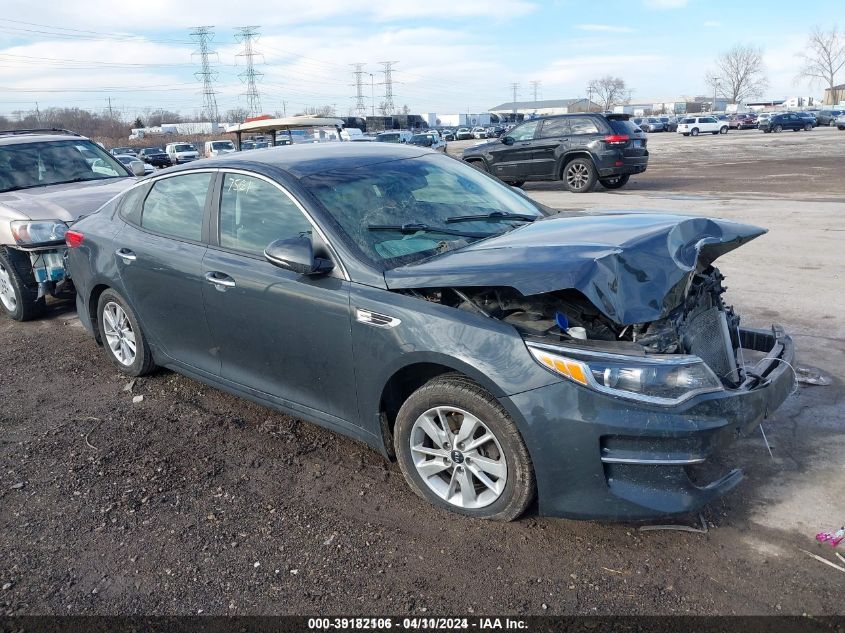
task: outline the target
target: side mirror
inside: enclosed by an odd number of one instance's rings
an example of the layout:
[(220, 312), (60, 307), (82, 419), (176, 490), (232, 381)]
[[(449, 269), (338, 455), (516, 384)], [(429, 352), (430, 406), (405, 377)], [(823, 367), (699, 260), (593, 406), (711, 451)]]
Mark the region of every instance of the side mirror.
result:
[(139, 160), (133, 160), (130, 164), (130, 169), (134, 176), (140, 177), (145, 175), (145, 170), (144, 163)]
[(508, 136), (504, 136), (500, 139), (502, 143), (509, 146), (513, 145), (515, 141), (513, 137)]
[(324, 274), (329, 272), (335, 267), (331, 260), (320, 257), (315, 257), (311, 237), (300, 236), (295, 238), (283, 239), (272, 242), (264, 251), (265, 258), (271, 263), (279, 267), (304, 275), (311, 275)]

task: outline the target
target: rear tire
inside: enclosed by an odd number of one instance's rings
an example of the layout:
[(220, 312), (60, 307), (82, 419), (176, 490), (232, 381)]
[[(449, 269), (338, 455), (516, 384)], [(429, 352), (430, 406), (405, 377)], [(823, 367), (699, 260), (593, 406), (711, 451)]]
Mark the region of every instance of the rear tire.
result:
[(810, 131), (813, 129), (813, 125), (810, 123), (809, 123), (805, 125), (804, 130), (806, 131)]
[(775, 133), (781, 133), (783, 129), (782, 125), (778, 125), (775, 125), (772, 131)]
[(720, 134), (727, 134), (728, 132), (729, 131), (727, 126), (723, 126), (720, 130)]
[(595, 184), (597, 179), (597, 175), (596, 170), (591, 160), (586, 158), (575, 158), (564, 166), (561, 177), (567, 190), (573, 193), (585, 193), (591, 190)]
[(610, 189), (618, 189), (626, 185), (630, 178), (630, 174), (626, 174), (615, 177), (609, 178), (599, 179), (600, 184), (605, 188)]
[(525, 181), (512, 181), (505, 183), (510, 186), (520, 188), (525, 184)]
[(475, 160), (468, 163), (475, 168), (482, 172), (489, 173), (489, 170), (486, 164), (483, 160)]
[(6, 249), (0, 248), (0, 310), (14, 320), (23, 322), (43, 316), (46, 311), (46, 302), (44, 297), (38, 297), (38, 284), (33, 275), (29, 258), (26, 254), (12, 249)]
[[(448, 374), (434, 378), (412, 394), (399, 409), (394, 430), (394, 447), (399, 465), (408, 484), (417, 495), (437, 507), (475, 518), (511, 522), (525, 512), (537, 493), (532, 462), (519, 432), (507, 412), (491, 394), (469, 379), (460, 375)], [(476, 442), (476, 448), (467, 447)]]
[(100, 337), (109, 359), (121, 372), (134, 377), (147, 375), (155, 369), (152, 354), (135, 314), (121, 295), (112, 289), (107, 289), (98, 297), (97, 320)]

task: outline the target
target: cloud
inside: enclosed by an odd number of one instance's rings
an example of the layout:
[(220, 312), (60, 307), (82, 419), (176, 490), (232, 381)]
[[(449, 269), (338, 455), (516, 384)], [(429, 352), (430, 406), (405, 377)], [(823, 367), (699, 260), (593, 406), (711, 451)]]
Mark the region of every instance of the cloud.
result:
[(688, 3), (688, 0), (644, 0), (644, 4), (647, 8), (656, 9), (676, 9), (686, 7)]
[(577, 29), (585, 31), (596, 32), (630, 33), (634, 32), (634, 29), (630, 27), (609, 25), (605, 24), (581, 24), (576, 26)]

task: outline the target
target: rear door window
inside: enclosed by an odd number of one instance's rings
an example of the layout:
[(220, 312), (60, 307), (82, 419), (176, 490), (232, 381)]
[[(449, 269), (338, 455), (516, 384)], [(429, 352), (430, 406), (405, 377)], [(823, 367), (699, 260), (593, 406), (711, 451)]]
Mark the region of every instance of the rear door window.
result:
[(598, 134), (599, 130), (594, 120), (587, 117), (574, 117), (570, 119), (570, 127), (572, 135), (594, 134)]
[(158, 181), (154, 184), (144, 203), (141, 219), (141, 226), (146, 229), (179, 239), (202, 241), (202, 227), (206, 200), (213, 173), (194, 173), (166, 178)]
[(633, 122), (629, 120), (609, 119), (608, 121), (614, 133), (619, 134), (625, 134), (629, 135), (642, 133), (641, 131)]
[(552, 119), (544, 121), (539, 134), (539, 138), (552, 138), (570, 135), (570, 128), (569, 119), (564, 118), (562, 119)]

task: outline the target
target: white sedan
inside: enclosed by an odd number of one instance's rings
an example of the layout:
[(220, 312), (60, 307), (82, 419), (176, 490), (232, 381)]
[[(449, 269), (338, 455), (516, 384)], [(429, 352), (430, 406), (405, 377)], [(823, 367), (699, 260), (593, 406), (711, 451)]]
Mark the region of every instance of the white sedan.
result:
[(720, 120), (712, 116), (690, 116), (682, 119), (679, 123), (677, 128), (677, 132), (686, 136), (697, 136), (701, 133), (722, 134), (727, 134), (729, 127), (727, 121)]

